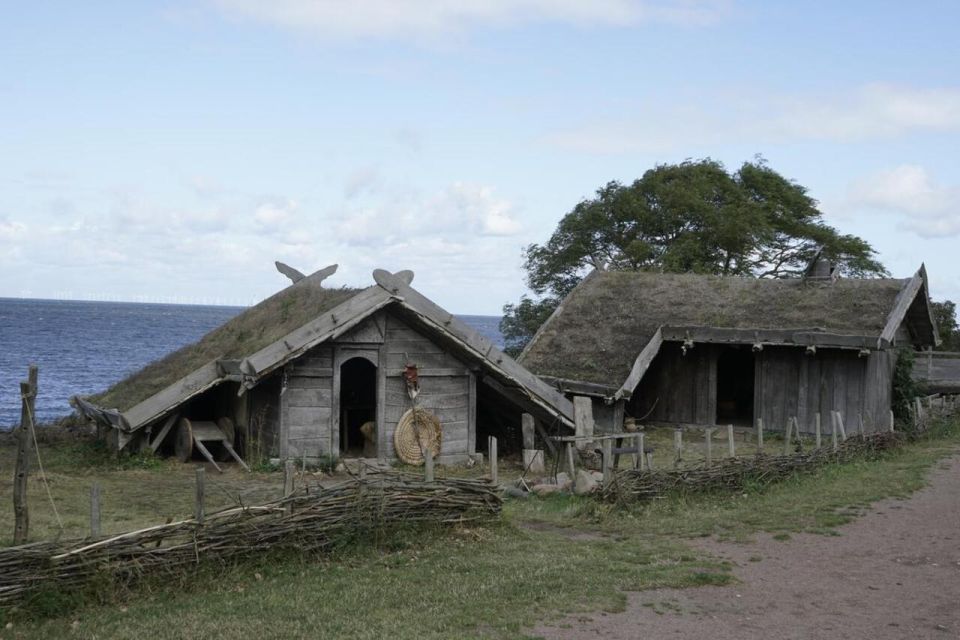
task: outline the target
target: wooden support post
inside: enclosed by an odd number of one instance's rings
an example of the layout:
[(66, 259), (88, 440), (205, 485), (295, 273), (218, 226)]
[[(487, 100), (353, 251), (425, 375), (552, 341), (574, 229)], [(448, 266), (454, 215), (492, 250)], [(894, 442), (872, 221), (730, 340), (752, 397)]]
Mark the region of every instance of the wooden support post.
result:
[(498, 477), (498, 463), (497, 438), (491, 435), (488, 440), (488, 453), (490, 465), (490, 473), (491, 483), (495, 486), (499, 484)]
[(734, 458), (736, 457), (736, 447), (734, 437), (734, 429), (732, 424), (728, 424), (727, 427), (728, 453), (729, 457)]
[(90, 534), (91, 538), (100, 538), (101, 532), (100, 485), (96, 481), (91, 485), (90, 498)]
[(525, 413), (521, 413), (521, 429), (524, 449), (532, 450), (536, 448), (535, 443), (535, 419), (531, 414)]
[(426, 482), (434, 482), (434, 461), (433, 452), (430, 447), (424, 447), (424, 467), (425, 473), (424, 477)]
[(859, 434), (862, 438), (865, 434), (864, 427), (864, 419), (862, 413), (858, 413), (858, 422)]
[(637, 445), (638, 451), (636, 468), (639, 470), (643, 470), (645, 465), (644, 466), (645, 458), (645, 433), (641, 432), (637, 434)]
[(818, 450), (822, 445), (821, 420), (821, 415), (818, 411), (815, 416), (815, 446)]
[(790, 450), (792, 437), (793, 419), (788, 417), (786, 425), (784, 444), (784, 455), (790, 455)]
[(757, 421), (756, 436), (757, 434), (757, 450), (756, 452), (758, 456), (763, 453), (764, 446), (763, 431), (763, 422), (762, 418), (758, 418)]
[(568, 470), (571, 480), (574, 480), (576, 475), (575, 469), (574, 454), (574, 447), (573, 443), (567, 442), (565, 447), (566, 455), (566, 459)]
[(680, 466), (682, 458), (682, 428), (676, 428), (674, 432), (674, 465), (677, 469)]
[(198, 524), (203, 524), (205, 515), (204, 499), (205, 497), (205, 469), (199, 465), (195, 471), (196, 482), (195, 501), (195, 519)]
[(895, 418), (893, 410), (889, 410), (889, 431), (894, 433), (895, 429)]
[(575, 435), (579, 438), (576, 443), (577, 448), (582, 450), (587, 447), (594, 434), (595, 426), (592, 409), (592, 398), (585, 396), (574, 396), (573, 401), (574, 407)]
[(921, 426), (923, 418), (923, 412), (921, 400), (918, 396), (916, 399), (915, 397), (914, 408), (915, 408), (914, 413), (915, 427), (919, 430)]
[(29, 468), (30, 450), (34, 435), (34, 409), (37, 390), (38, 368), (34, 365), (30, 365), (28, 372), (28, 380), (20, 383), (21, 401), (21, 416), (20, 425), (17, 436), (17, 452), (14, 477), (13, 498), (15, 520), (14, 537), (14, 545), (24, 544), (27, 540), (29, 533), (29, 515), (27, 491)]
[(711, 465), (713, 456), (712, 455), (712, 444), (713, 428), (707, 428), (704, 430), (705, 446), (705, 456), (707, 465)]
[(646, 462), (646, 471), (654, 471), (654, 455), (652, 451), (649, 452), (645, 452)]
[(603, 482), (605, 486), (609, 486), (613, 476), (613, 455), (612, 451), (613, 447), (613, 441), (607, 438), (602, 441), (602, 466)]

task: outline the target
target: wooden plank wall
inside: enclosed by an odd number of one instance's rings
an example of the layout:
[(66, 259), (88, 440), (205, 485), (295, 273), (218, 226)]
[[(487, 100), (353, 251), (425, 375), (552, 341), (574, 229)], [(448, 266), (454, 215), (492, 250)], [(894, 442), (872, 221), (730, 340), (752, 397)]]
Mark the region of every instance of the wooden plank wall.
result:
[[(814, 433), (815, 413), (820, 412), (823, 433), (830, 434), (830, 411), (841, 410), (846, 425), (856, 425), (861, 412), (867, 429), (886, 424), (889, 409), (893, 366), (896, 355), (890, 351), (874, 351), (867, 357), (860, 357), (856, 351), (822, 349), (810, 356), (801, 348), (768, 346), (755, 355), (754, 400), (754, 419), (762, 416), (766, 430), (783, 431), (789, 418), (797, 417), (801, 432)], [(678, 342), (666, 342), (634, 394), (627, 409), (631, 416), (640, 417), (650, 412), (646, 421), (711, 426), (716, 422), (717, 359), (722, 349), (720, 345), (698, 344), (684, 356)]]
[(331, 433), (333, 405), (333, 348), (329, 345), (320, 345), (286, 367), (286, 389), (280, 396), (281, 413), (280, 450), (279, 455), (283, 458), (298, 458), (306, 454), (309, 459), (331, 454), (333, 438)]
[(927, 384), (932, 392), (939, 392), (956, 393), (960, 386), (960, 353), (952, 352), (939, 352), (928, 351), (916, 353), (913, 371), (913, 378), (918, 381)]
[(665, 342), (633, 395), (628, 411), (636, 418), (649, 414), (646, 421), (707, 425), (714, 425), (716, 413), (716, 363), (719, 350), (715, 345), (698, 344), (684, 356), (679, 342)]
[(830, 411), (840, 411), (849, 432), (858, 425), (859, 416), (863, 415), (866, 429), (883, 424), (885, 413), (889, 409), (890, 357), (889, 352), (874, 352), (868, 357), (860, 357), (856, 351), (820, 349), (815, 355), (807, 355), (803, 349), (767, 346), (758, 356), (755, 383), (755, 418), (763, 417), (765, 430), (784, 431), (788, 418), (797, 417), (801, 432), (813, 433), (815, 429), (815, 413), (820, 412), (823, 433), (830, 433), (831, 426)]
[(474, 452), (475, 443), (468, 438), (475, 408), (471, 405), (472, 387), (476, 382), (467, 366), (430, 338), (420, 333), (394, 314), (386, 312), (386, 329), (384, 349), (385, 388), (384, 421), (386, 457), (394, 458), (394, 433), (397, 424), (405, 412), (412, 407), (402, 375), (405, 363), (412, 362), (418, 366), (421, 390), (416, 404), (436, 415), (443, 426), (441, 456), (461, 456)]

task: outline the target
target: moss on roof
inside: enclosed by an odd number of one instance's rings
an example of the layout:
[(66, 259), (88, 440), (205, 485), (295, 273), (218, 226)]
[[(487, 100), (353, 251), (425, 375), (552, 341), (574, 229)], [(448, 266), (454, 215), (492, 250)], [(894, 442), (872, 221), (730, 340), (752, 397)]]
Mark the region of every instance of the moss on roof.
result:
[(186, 346), (147, 366), (117, 383), (101, 394), (91, 397), (90, 401), (104, 408), (118, 408), (125, 411), (214, 359), (241, 359), (280, 339), (287, 334), (357, 294), (361, 290), (352, 288), (327, 289), (320, 286), (321, 279), (309, 276), (248, 309), (206, 335), (196, 343)]
[(537, 374), (609, 385), (617, 388), (626, 379), (635, 359), (660, 326), (693, 326), (758, 329), (821, 329), (842, 334), (879, 336), (905, 279), (841, 279), (832, 283), (812, 283), (797, 279), (774, 280), (687, 274), (668, 274), (637, 272), (594, 272), (563, 301), (563, 308), (548, 321), (519, 362)]

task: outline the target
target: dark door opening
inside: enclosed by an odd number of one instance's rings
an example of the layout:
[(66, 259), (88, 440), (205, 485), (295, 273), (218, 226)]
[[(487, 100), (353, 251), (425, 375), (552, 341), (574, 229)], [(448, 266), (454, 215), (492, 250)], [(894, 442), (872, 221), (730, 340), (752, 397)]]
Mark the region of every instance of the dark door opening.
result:
[(725, 347), (720, 353), (717, 363), (717, 424), (731, 424), (750, 427), (753, 422), (755, 360), (752, 348), (748, 346), (741, 347)]
[[(343, 362), (340, 369), (340, 455), (351, 457), (376, 457), (376, 395), (377, 367), (364, 358), (356, 357)], [(372, 424), (364, 429), (366, 423)]]

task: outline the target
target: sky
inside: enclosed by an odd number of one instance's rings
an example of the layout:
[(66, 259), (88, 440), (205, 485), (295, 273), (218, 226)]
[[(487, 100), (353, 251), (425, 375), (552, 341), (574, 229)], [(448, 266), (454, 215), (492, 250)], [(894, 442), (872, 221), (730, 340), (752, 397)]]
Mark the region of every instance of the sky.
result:
[(925, 261), (934, 298), (960, 300), (960, 37), (960, 3), (919, 1), (575, 0), (163, 0), (155, 2), (5, 3), (0, 28), (0, 296), (247, 305), (288, 284), (272, 265), (278, 259), (306, 273), (337, 262), (331, 285), (367, 286), (374, 268), (415, 270), (414, 286), (454, 313), (494, 314), (525, 292), (521, 249), (547, 239), (563, 215), (609, 180), (632, 181), (657, 164), (710, 157), (733, 169), (760, 154), (776, 171), (808, 188), (831, 225), (869, 240), (893, 276), (908, 277)]

